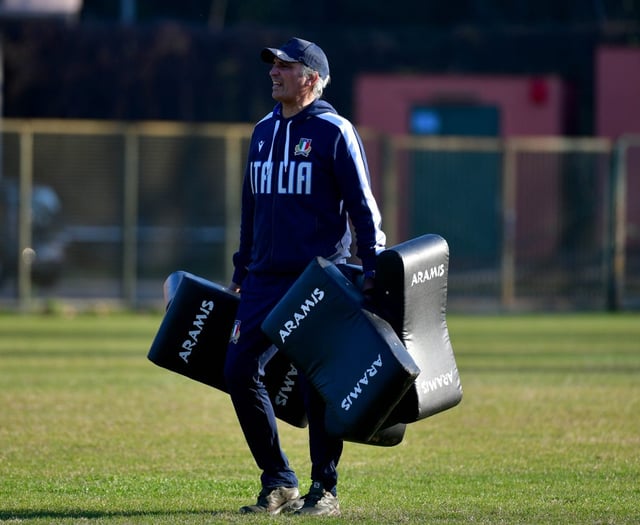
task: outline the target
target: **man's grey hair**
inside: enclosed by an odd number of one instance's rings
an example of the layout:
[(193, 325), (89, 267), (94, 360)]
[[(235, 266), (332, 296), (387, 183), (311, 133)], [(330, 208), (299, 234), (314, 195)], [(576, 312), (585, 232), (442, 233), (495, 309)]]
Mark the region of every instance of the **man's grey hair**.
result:
[[(330, 80), (330, 76), (328, 75), (324, 79), (319, 76), (318, 81), (314, 84), (313, 89), (313, 94), (317, 99), (322, 97), (325, 87), (329, 84)], [(303, 76), (310, 76), (314, 73), (317, 73), (317, 71), (303, 64), (302, 72)]]

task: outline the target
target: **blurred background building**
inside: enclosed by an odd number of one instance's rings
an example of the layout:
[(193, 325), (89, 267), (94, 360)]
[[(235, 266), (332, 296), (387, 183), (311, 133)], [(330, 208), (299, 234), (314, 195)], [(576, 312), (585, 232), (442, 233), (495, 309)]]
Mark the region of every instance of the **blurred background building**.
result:
[(640, 0), (558, 0), (348, 1), (329, 0), (306, 5), (291, 1), (165, 0), (0, 0), (3, 76), (3, 117), (0, 213), (2, 304), (23, 304), (42, 299), (123, 301), (135, 306), (160, 299), (163, 278), (177, 268), (226, 282), (237, 233), (239, 186), (251, 125), (272, 108), (267, 67), (258, 60), (259, 48), (280, 44), (295, 35), (317, 41), (329, 55), (333, 80), (325, 97), (357, 125), (365, 138), (373, 182), (382, 208), (391, 243), (425, 233), (439, 233), (450, 242), (450, 299), (452, 308), (632, 308), (640, 304), (640, 46)]

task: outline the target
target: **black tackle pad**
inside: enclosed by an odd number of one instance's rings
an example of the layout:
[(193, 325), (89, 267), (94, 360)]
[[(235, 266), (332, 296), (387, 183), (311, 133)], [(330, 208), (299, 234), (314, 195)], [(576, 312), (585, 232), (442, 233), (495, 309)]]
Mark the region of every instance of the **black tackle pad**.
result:
[[(334, 265), (319, 256), (311, 262), (299, 278), (263, 322), (262, 329), (280, 350), (289, 357), (296, 367), (302, 371), (326, 402), (325, 424), (329, 433), (350, 441), (383, 445), (397, 444), (404, 433), (404, 426), (385, 426), (385, 420), (419, 374), (419, 370), (390, 325), (385, 320), (362, 308), (362, 295), (353, 283)], [(383, 434), (375, 436), (381, 430)]]
[[(159, 366), (228, 393), (224, 377), (224, 368), (228, 342), (235, 319), (240, 295), (220, 285), (183, 271), (171, 273), (164, 285), (164, 293), (167, 309), (147, 356), (149, 360)], [(297, 370), (286, 357), (278, 351), (265, 368), (264, 382), (273, 404), (276, 416), (284, 421), (301, 428), (308, 425), (302, 396), (299, 390)]]
[(421, 371), (414, 383), (394, 410), (389, 422), (398, 421), (408, 424), (458, 405), (462, 398), (462, 387), (450, 339), (446, 320), (449, 250), (447, 242), (439, 235), (427, 234), (385, 250), (378, 255), (375, 298), (375, 303), (380, 306), (385, 318), (389, 321)]

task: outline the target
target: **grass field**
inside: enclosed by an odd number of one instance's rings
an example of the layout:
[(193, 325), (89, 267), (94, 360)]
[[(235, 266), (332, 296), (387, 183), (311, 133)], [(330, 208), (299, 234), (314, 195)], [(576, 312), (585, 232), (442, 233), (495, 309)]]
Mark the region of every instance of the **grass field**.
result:
[[(525, 316), (449, 316), (449, 328), (464, 388), (464, 399), (458, 407), (408, 426), (404, 441), (396, 447), (384, 448), (347, 443), (341, 465), (340, 497), (344, 515), (333, 523), (396, 524), (409, 523), (432, 524), (623, 524), (640, 523), (640, 315), (569, 314)], [(306, 523), (318, 520), (287, 516), (273, 518), (240, 516), (236, 509), (257, 497), (259, 474), (247, 450), (227, 395), (156, 366), (145, 358), (161, 316), (139, 314), (22, 316), (0, 313), (0, 523), (174, 524), (237, 523)], [(309, 467), (305, 431), (281, 424), (283, 443), (306, 491)]]

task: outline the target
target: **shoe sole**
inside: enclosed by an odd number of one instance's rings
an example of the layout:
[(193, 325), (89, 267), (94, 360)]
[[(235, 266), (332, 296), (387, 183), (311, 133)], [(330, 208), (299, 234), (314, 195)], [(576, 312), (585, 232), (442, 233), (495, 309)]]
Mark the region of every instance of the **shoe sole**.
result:
[(285, 503), (279, 507), (270, 511), (266, 508), (260, 507), (251, 507), (249, 506), (240, 508), (239, 511), (242, 514), (261, 514), (278, 515), (281, 513), (292, 513), (296, 512), (302, 508), (302, 505), (297, 506), (297, 500), (293, 500)]
[(336, 517), (341, 516), (341, 512), (340, 509), (334, 509), (328, 512), (312, 512), (314, 511), (304, 512), (303, 510), (299, 510), (295, 512), (295, 515), (312, 516), (319, 516)]

